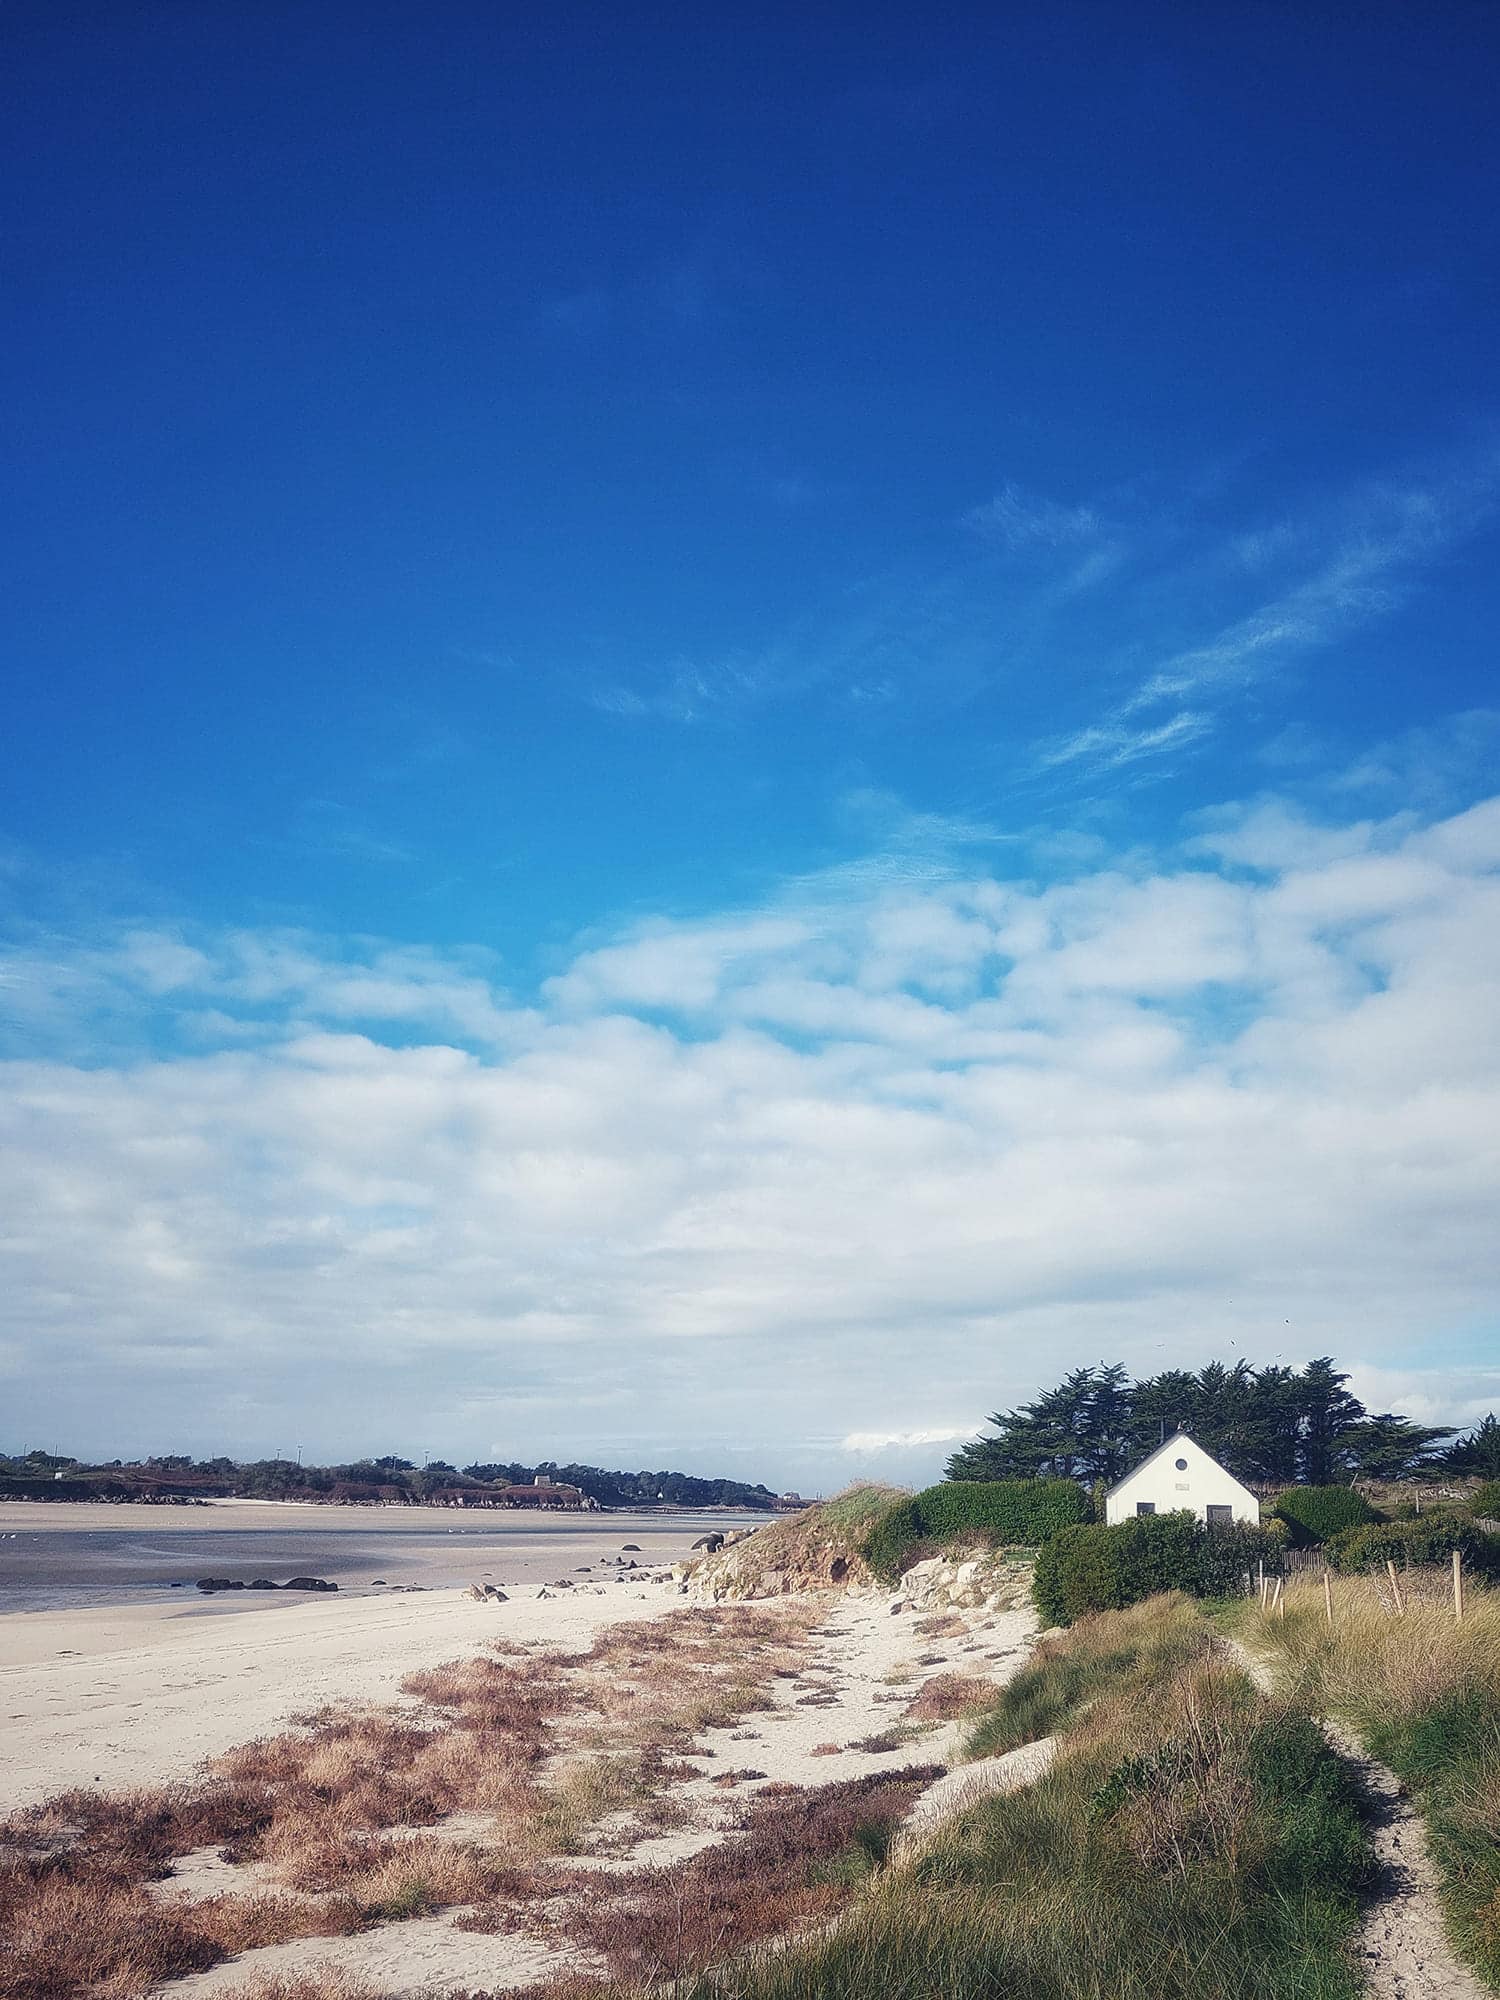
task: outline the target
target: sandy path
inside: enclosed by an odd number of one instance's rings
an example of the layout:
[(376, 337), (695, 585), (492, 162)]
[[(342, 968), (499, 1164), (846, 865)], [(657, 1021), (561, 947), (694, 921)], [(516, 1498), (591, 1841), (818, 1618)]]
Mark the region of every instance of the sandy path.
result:
[[(1332, 1747), (1356, 1768), (1372, 1805), (1370, 1831), (1381, 1883), (1363, 1915), (1356, 1944), (1370, 2000), (1491, 2000), (1487, 1990), (1457, 1956), (1448, 1940), (1439, 1896), (1440, 1878), (1428, 1850), (1422, 1822), (1395, 1773), (1369, 1756), (1354, 1737), (1334, 1723), (1323, 1719), (1319, 1724)], [(1237, 1639), (1224, 1642), (1256, 1686), (1269, 1695), (1275, 1687), (1271, 1667)]]
[(601, 1626), (681, 1603), (672, 1585), (631, 1582), (575, 1589), (543, 1601), (531, 1590), (510, 1605), (479, 1605), (455, 1589), (383, 1598), (314, 1597), (241, 1615), (164, 1619), (151, 1613), (127, 1626), (127, 1643), (114, 1650), (92, 1651), (100, 1633), (115, 1634), (129, 1614), (82, 1612), (22, 1614), (1, 1624), (45, 1629), (49, 1641), (78, 1647), (78, 1657), (50, 1656), (0, 1667), (0, 1811), (9, 1811), (79, 1785), (116, 1789), (183, 1778), (202, 1760), (283, 1726), (289, 1717), (338, 1700), (396, 1700), (405, 1674), (471, 1653), (488, 1637), (515, 1636), (568, 1647), (587, 1646)]

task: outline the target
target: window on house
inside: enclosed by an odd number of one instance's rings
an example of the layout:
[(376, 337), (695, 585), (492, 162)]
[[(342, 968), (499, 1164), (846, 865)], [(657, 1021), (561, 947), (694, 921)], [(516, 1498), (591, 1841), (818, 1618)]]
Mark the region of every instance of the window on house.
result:
[(1136, 1504), (1136, 1512), (1138, 1516), (1147, 1516), (1154, 1515), (1156, 1511), (1155, 1502), (1143, 1501)]
[(1175, 1469), (1179, 1471), (1186, 1471), (1188, 1463), (1185, 1458), (1180, 1457), (1175, 1460)]
[(1212, 1525), (1228, 1525), (1232, 1523), (1233, 1516), (1232, 1507), (1226, 1504), (1209, 1504), (1206, 1510), (1207, 1524)]

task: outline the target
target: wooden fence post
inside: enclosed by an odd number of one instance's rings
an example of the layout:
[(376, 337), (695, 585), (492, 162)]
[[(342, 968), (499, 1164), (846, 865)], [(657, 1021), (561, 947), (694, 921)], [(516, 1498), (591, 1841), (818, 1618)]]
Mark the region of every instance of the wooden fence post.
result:
[(1277, 1577), (1271, 1607), (1282, 1620), (1285, 1616), (1284, 1587), (1284, 1577)]
[(1455, 1549), (1452, 1556), (1454, 1614), (1456, 1623), (1462, 1623), (1464, 1612), (1464, 1592), (1461, 1550)]
[(1266, 1581), (1263, 1558), (1258, 1560), (1257, 1579), (1260, 1608), (1263, 1614), (1266, 1608)]
[(1325, 1601), (1325, 1609), (1327, 1622), (1331, 1629), (1333, 1623), (1333, 1615), (1331, 1585), (1330, 1573), (1326, 1568), (1323, 1577)]
[(1386, 1564), (1392, 1590), (1396, 1615), (1404, 1616), (1404, 1606), (1399, 1584), (1394, 1560), (1388, 1559)]

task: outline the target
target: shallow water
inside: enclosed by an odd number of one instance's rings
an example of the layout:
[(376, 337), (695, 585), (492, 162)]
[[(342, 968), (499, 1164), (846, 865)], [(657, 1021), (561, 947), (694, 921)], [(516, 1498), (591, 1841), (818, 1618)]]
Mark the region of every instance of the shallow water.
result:
[[(300, 1511), (284, 1525), (236, 1525), (231, 1509), (109, 1508), (109, 1526), (90, 1527), (87, 1517), (107, 1511), (79, 1504), (62, 1526), (48, 1505), (45, 1522), (29, 1527), (27, 1506), (7, 1506), (0, 1521), (0, 1613), (174, 1600), (208, 1609), (237, 1609), (288, 1601), (273, 1592), (232, 1592), (209, 1597), (192, 1587), (200, 1576), (284, 1581), (297, 1574), (327, 1578), (347, 1593), (366, 1595), (404, 1586), (447, 1588), (477, 1581), (535, 1583), (566, 1577), (577, 1582), (581, 1565), (607, 1578), (626, 1541), (641, 1545), (636, 1562), (676, 1560), (701, 1534), (764, 1520), (764, 1516), (673, 1514), (494, 1515), (452, 1523), (430, 1510), (331, 1509), (323, 1522)], [(139, 1526), (120, 1518), (140, 1514)]]

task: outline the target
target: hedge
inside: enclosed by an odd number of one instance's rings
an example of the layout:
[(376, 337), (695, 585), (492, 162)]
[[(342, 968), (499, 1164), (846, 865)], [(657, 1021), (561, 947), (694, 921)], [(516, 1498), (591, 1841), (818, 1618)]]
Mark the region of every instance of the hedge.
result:
[(1087, 1520), (1091, 1505), (1082, 1488), (1071, 1480), (1032, 1480), (997, 1481), (947, 1481), (929, 1488), (892, 1508), (875, 1526), (860, 1549), (873, 1573), (892, 1584), (918, 1558), (924, 1544), (946, 1544), (970, 1535), (996, 1546), (1035, 1546), (1063, 1528)]
[(1500, 1481), (1489, 1481), (1482, 1484), (1475, 1490), (1471, 1500), (1471, 1512), (1474, 1518), (1500, 1520)]
[(1467, 1570), (1491, 1580), (1500, 1579), (1500, 1534), (1487, 1533), (1462, 1516), (1443, 1516), (1351, 1529), (1332, 1538), (1325, 1547), (1328, 1560), (1337, 1571), (1352, 1572), (1383, 1569), (1388, 1560), (1405, 1566), (1448, 1565), (1455, 1550), (1461, 1553)]
[(1363, 1497), (1348, 1486), (1295, 1486), (1281, 1493), (1273, 1512), (1290, 1527), (1295, 1545), (1300, 1547), (1324, 1543), (1332, 1536), (1347, 1530), (1376, 1524), (1383, 1518)]
[(1242, 1590), (1261, 1561), (1274, 1574), (1281, 1566), (1281, 1537), (1248, 1522), (1209, 1527), (1185, 1511), (1152, 1516), (1136, 1516), (1112, 1525), (1081, 1525), (1064, 1528), (1039, 1549), (1033, 1576), (1033, 1598), (1045, 1625), (1067, 1625), (1088, 1612), (1121, 1609), (1161, 1591), (1176, 1589), (1198, 1597), (1230, 1596)]

